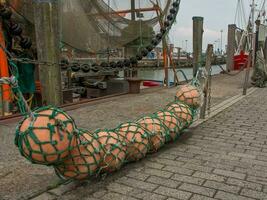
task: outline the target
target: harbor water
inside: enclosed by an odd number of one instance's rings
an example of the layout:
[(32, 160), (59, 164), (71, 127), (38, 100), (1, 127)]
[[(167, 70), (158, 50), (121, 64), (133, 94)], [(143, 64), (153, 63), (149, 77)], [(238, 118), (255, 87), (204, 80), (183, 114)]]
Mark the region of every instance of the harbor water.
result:
[[(157, 69), (153, 70), (149, 69), (143, 69), (138, 71), (138, 76), (140, 79), (147, 80), (162, 82), (163, 82), (165, 74), (164, 71), (164, 69)], [(185, 74), (188, 80), (192, 79), (193, 77), (193, 69), (191, 68), (180, 68)], [(219, 66), (215, 65), (213, 66), (212, 67), (212, 75), (220, 74), (222, 71), (222, 70)], [(169, 82), (174, 82), (174, 74), (173, 70), (169, 70)], [(181, 81), (185, 81), (185, 79), (182, 73), (180, 72), (177, 72), (177, 74), (180, 82)], [(222, 65), (223, 68), (226, 69), (226, 65)], [(176, 70), (178, 71), (178, 69)]]

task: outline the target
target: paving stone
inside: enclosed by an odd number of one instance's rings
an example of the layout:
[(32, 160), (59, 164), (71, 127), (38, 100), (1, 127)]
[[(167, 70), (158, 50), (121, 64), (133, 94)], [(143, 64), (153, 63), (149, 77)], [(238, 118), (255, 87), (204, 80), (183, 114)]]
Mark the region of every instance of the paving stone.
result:
[(146, 174), (152, 175), (165, 178), (170, 178), (173, 174), (173, 173), (165, 171), (155, 169), (147, 168), (144, 170), (145, 175)]
[(194, 194), (192, 198), (189, 200), (214, 200), (214, 198), (209, 198), (209, 197), (196, 194)]
[(155, 184), (164, 186), (172, 188), (177, 188), (181, 183), (181, 182), (170, 179), (169, 177), (169, 179), (153, 176), (149, 177), (146, 181), (147, 182), (153, 183)]
[(143, 189), (149, 191), (153, 191), (154, 189), (158, 187), (159, 186), (151, 183), (150, 183), (137, 180), (132, 178), (123, 177), (119, 179), (116, 182), (127, 185), (128, 186), (136, 188)]
[(186, 200), (190, 198), (192, 195), (192, 193), (187, 192), (176, 189), (169, 188), (161, 186), (155, 190), (154, 193), (160, 194), (166, 196), (171, 197), (182, 200)]
[(122, 194), (126, 195), (133, 190), (133, 188), (122, 184), (116, 183), (112, 183), (108, 185), (107, 188), (108, 190), (113, 192)]
[(198, 178), (190, 176), (183, 175), (179, 174), (174, 174), (174, 176), (170, 177), (174, 180), (175, 180), (183, 182), (190, 183), (198, 185), (202, 185), (204, 183), (205, 179)]
[(199, 194), (210, 197), (213, 197), (216, 191), (216, 190), (205, 187), (195, 185), (186, 183), (182, 184), (179, 188), (179, 189), (194, 193)]
[(56, 196), (48, 193), (44, 193), (39, 196), (32, 199), (33, 200), (55, 200), (58, 198)]
[(166, 165), (175, 166), (180, 166), (184, 165), (184, 162), (176, 161), (177, 160), (172, 160), (161, 158), (153, 158), (153, 160), (151, 161), (162, 164), (162, 166)]
[(193, 176), (196, 177), (204, 179), (211, 180), (219, 182), (223, 182), (227, 179), (225, 177), (213, 174), (201, 172), (199, 172), (198, 171), (194, 173)]
[(149, 200), (166, 200), (167, 198), (167, 197), (162, 195), (149, 192), (139, 189), (136, 189), (134, 190), (127, 195), (129, 195), (136, 198), (140, 199)]
[(233, 193), (239, 194), (237, 193), (240, 191), (240, 187), (228, 185), (227, 184), (213, 181), (206, 181), (204, 185), (205, 186), (209, 188), (213, 188), (214, 189), (223, 191)]
[(119, 193), (113, 193), (111, 192), (107, 194), (103, 197), (101, 198), (104, 200), (137, 200), (137, 198), (130, 197), (125, 195), (117, 194)]
[(248, 197), (243, 197), (239, 195), (229, 193), (221, 191), (218, 191), (215, 196), (215, 199), (226, 200), (256, 200)]
[(127, 172), (126, 176), (132, 178), (138, 179), (139, 180), (144, 181), (151, 175), (145, 174), (142, 172), (132, 171), (128, 171), (130, 172)]
[(187, 175), (191, 175), (195, 172), (193, 170), (182, 168), (178, 166), (177, 167), (173, 166), (167, 166), (162, 169), (162, 170), (171, 172), (181, 174)]
[(249, 197), (254, 198), (261, 200), (266, 200), (267, 198), (267, 194), (262, 192), (256, 191), (249, 189), (242, 189), (241, 193), (240, 193), (241, 195)]
[(231, 171), (224, 170), (218, 169), (216, 169), (212, 172), (216, 174), (225, 176), (239, 179), (245, 179), (246, 175), (246, 174), (239, 173)]

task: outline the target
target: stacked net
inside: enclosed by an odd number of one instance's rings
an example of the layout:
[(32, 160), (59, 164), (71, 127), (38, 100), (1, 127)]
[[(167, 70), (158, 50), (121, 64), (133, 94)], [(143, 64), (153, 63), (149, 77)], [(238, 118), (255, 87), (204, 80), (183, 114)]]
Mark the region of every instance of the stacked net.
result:
[(176, 94), (176, 97), (175, 97), (177, 101), (180, 101), (191, 107), (196, 109), (200, 107), (203, 101), (203, 95), (199, 88), (190, 84), (186, 85), (180, 86)]
[(166, 137), (168, 137), (169, 133), (169, 131), (167, 127), (154, 115), (150, 115), (152, 116), (142, 117), (141, 119), (137, 120), (137, 124), (138, 124), (147, 131), (150, 139), (150, 151), (155, 152), (159, 150), (165, 143), (166, 141)]
[(57, 108), (51, 107), (44, 107), (34, 111), (32, 116), (28, 116), (21, 122), (17, 128), (15, 142), (19, 149), (21, 154), (33, 163), (47, 165), (49, 165), (61, 162), (63, 158), (67, 157), (70, 151), (75, 147), (77, 138), (75, 137), (76, 126), (72, 118), (63, 111)]
[(70, 152), (69, 157), (65, 158), (63, 162), (59, 164), (54, 166), (55, 168), (56, 173), (61, 177), (63, 177), (69, 179), (77, 179), (79, 180), (87, 178), (97, 173), (100, 161), (101, 161), (101, 157), (100, 153), (101, 151), (101, 147), (100, 143), (96, 140), (92, 134), (87, 131), (79, 130), (77, 136), (77, 143), (75, 147)]
[(182, 130), (189, 127), (192, 123), (194, 118), (194, 115), (192, 109), (187, 105), (183, 103), (179, 102), (174, 102), (168, 105), (167, 104), (166, 110), (171, 112), (175, 114), (175, 115), (179, 120), (181, 123), (181, 129), (179, 130)]
[(72, 118), (63, 111), (57, 108), (49, 107), (45, 107), (34, 111), (32, 115), (26, 117), (19, 125), (17, 129), (15, 142), (23, 156), (34, 163), (46, 165), (53, 165), (58, 176), (65, 179), (74, 179), (79, 180), (87, 178), (100, 173), (110, 173), (120, 169), (123, 164), (127, 162), (137, 161), (143, 158), (150, 152), (156, 152), (166, 143), (177, 139), (184, 129), (189, 127), (193, 121), (197, 110), (201, 104), (201, 93), (197, 87), (189, 85), (178, 87), (175, 101), (166, 106), (166, 108), (151, 115), (142, 117), (134, 122), (123, 123), (113, 130), (98, 130), (92, 133), (86, 130), (81, 130), (77, 128)]
[(127, 150), (126, 161), (130, 162), (133, 161), (137, 161), (145, 157), (148, 152), (150, 148), (149, 141), (149, 135), (146, 130), (139, 125), (135, 123), (126, 123), (122, 124), (118, 127), (116, 131), (119, 135), (123, 137), (123, 139), (126, 143), (127, 147)]
[(168, 128), (168, 134), (165, 135), (165, 139), (167, 143), (168, 142), (175, 141), (179, 136), (180, 132), (183, 128), (183, 124), (180, 119), (176, 116), (174, 112), (171, 111), (167, 111), (163, 110), (156, 113), (155, 114), (160, 121)]
[(121, 168), (122, 165), (125, 161), (127, 148), (123, 138), (114, 131), (110, 130), (98, 130), (94, 133), (94, 137), (99, 141), (101, 148), (100, 154), (101, 156), (101, 160), (99, 165), (100, 167), (100, 173), (105, 172), (112, 172), (117, 170)]

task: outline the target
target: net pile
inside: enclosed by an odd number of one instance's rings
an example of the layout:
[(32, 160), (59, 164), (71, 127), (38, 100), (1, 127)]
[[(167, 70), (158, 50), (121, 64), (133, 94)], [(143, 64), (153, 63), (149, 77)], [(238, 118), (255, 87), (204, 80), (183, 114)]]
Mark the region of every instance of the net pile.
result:
[(17, 126), (16, 143), (22, 155), (33, 163), (51, 166), (54, 166), (55, 170), (59, 177), (66, 179), (73, 179), (78, 180), (85, 179), (100, 173), (110, 173), (120, 169), (122, 165), (128, 162), (138, 161), (146, 156), (150, 152), (156, 152), (167, 143), (177, 139), (185, 128), (189, 127), (193, 120), (201, 104), (201, 92), (196, 86), (186, 85), (178, 88), (177, 94), (175, 98), (176, 100), (168, 105), (163, 109), (151, 115), (142, 117), (134, 122), (129, 122), (121, 124), (115, 129), (105, 130), (97, 130), (92, 133), (86, 130), (81, 130), (76, 127), (74, 120), (63, 111), (57, 108), (47, 107), (34, 111), (34, 116), (28, 116)]
[[(131, 9), (130, 1), (108, 0), (59, 0), (61, 35), (61, 42), (68, 47), (72, 47), (78, 50), (93, 53), (98, 53), (111, 47), (113, 48), (124, 47), (134, 42), (138, 46), (140, 41), (136, 43), (136, 40), (141, 37), (144, 42), (151, 37), (152, 33), (159, 27), (159, 20), (155, 10), (150, 12), (143, 12), (144, 17), (138, 17), (138, 12), (135, 12), (135, 20), (131, 20), (128, 15), (124, 16), (119, 12)], [(21, 18), (22, 22), (34, 24), (34, 0), (7, 0), (8, 4), (21, 14)], [(163, 16), (166, 17), (173, 1), (174, 0), (158, 0)], [(135, 4), (135, 9), (144, 8), (152, 8), (153, 4), (148, 0), (138, 0)], [(158, 2), (153, 0), (153, 3)]]

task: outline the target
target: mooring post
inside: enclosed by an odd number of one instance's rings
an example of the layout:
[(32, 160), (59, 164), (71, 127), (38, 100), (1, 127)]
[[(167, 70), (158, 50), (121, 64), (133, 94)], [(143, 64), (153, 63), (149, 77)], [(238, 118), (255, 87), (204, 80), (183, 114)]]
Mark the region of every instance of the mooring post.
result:
[(237, 28), (235, 24), (231, 24), (229, 25), (228, 26), (228, 35), (227, 52), (227, 71), (232, 71), (234, 68), (234, 57), (236, 45), (236, 39), (235, 41), (236, 34), (236, 30)]
[(204, 95), (204, 101), (200, 111), (200, 119), (205, 119), (207, 105), (208, 97), (208, 90), (210, 86), (209, 84), (209, 80), (211, 77), (211, 73), (210, 73), (212, 61), (213, 51), (213, 45), (211, 44), (209, 44), (207, 48), (206, 55), (206, 63), (205, 68), (207, 73), (207, 77), (204, 81), (204, 87), (203, 91)]
[(61, 70), (59, 64), (59, 50), (60, 46), (59, 33), (59, 17), (58, 13), (59, 9), (59, 1), (49, 0), (39, 0), (34, 2), (34, 16), (35, 22), (36, 42), (37, 46), (38, 60), (42, 61), (46, 61), (53, 64), (39, 64), (39, 72), (40, 80), (42, 88), (42, 96), (43, 104), (49, 104), (57, 106), (61, 105), (63, 101), (62, 99), (61, 74)]
[(202, 51), (203, 33), (203, 26), (204, 18), (202, 17), (193, 17), (193, 76), (195, 77), (199, 68), (201, 65)]

